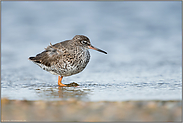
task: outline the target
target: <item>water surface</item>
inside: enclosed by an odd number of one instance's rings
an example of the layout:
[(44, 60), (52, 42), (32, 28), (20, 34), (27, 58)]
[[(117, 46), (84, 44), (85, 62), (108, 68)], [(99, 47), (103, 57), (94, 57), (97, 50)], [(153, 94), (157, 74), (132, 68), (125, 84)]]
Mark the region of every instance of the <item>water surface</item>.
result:
[[(2, 97), (6, 97), (11, 99), (28, 100), (67, 100), (73, 98), (85, 101), (99, 101), (103, 100), (110, 101), (139, 100), (181, 100), (182, 94), (182, 87), (181, 34), (181, 1), (171, 2), (126, 2), (98, 2), (94, 1), (86, 2), (68, 2), (64, 1), (54, 2), (22, 2), (2, 1), (2, 13), (1, 64), (1, 87)], [(83, 34), (89, 37), (93, 45), (108, 52), (107, 55), (99, 52), (90, 50), (91, 58), (89, 63), (83, 72), (72, 76), (63, 78), (63, 83), (67, 84), (75, 82), (81, 86), (75, 87), (57, 87), (57, 76), (51, 74), (43, 70), (27, 59), (41, 52), (48, 46), (50, 42), (53, 44), (65, 40), (73, 38), (77, 34)]]

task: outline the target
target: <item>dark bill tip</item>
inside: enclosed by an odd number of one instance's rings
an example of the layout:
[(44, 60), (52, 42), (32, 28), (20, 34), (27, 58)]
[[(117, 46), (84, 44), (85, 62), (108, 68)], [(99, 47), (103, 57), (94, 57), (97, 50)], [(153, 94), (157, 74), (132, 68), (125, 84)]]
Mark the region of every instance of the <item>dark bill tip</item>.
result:
[(108, 53), (104, 51), (93, 46), (88, 46), (89, 49), (97, 50), (98, 51), (106, 54)]

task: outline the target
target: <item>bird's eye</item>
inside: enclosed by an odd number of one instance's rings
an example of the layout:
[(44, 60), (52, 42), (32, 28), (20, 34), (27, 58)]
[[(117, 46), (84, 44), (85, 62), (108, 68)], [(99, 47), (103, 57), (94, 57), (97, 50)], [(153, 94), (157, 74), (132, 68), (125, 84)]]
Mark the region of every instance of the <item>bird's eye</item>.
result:
[(87, 44), (87, 41), (83, 40), (80, 42), (83, 44)]

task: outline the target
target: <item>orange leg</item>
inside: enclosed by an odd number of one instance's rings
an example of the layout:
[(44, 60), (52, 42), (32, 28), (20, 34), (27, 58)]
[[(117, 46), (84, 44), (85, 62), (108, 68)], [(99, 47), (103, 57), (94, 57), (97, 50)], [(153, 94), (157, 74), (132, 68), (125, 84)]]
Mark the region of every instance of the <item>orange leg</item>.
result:
[(63, 76), (59, 77), (61, 76), (58, 76), (58, 85), (61, 86), (67, 86), (63, 84), (62, 85), (62, 81), (61, 83)]

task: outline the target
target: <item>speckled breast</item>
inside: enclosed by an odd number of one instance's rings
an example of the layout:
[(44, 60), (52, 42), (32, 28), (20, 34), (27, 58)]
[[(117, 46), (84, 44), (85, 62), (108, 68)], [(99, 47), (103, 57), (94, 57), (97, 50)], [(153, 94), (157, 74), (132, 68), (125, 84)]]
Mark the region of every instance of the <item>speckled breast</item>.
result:
[(57, 74), (61, 76), (68, 76), (79, 73), (80, 72), (85, 68), (88, 63), (90, 58), (90, 54), (88, 50), (86, 49), (82, 49), (81, 51), (81, 49), (75, 53), (66, 54), (65, 57), (64, 57), (61, 59), (60, 60), (57, 64), (52, 71), (48, 71), (53, 74)]

